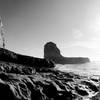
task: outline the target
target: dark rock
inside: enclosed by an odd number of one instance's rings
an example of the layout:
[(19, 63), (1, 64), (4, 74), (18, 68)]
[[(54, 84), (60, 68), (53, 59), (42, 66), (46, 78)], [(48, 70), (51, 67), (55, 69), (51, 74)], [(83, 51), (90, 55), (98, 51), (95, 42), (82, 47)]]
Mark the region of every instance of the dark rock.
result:
[[(98, 100), (96, 99), (100, 97), (99, 91), (100, 85), (98, 85), (98, 82), (93, 81), (93, 76), (92, 78), (88, 76), (84, 76), (72, 73), (73, 72), (62, 72), (52, 68), (50, 67), (54, 67), (54, 64), (47, 59), (43, 59), (17, 54), (8, 50), (0, 48), (0, 100), (85, 100), (90, 98), (92, 100)], [(58, 52), (56, 55), (58, 57), (60, 53), (60, 51), (54, 50)], [(60, 57), (64, 57), (62, 56), (60, 55)], [(96, 95), (97, 96), (99, 97), (96, 98)], [(51, 54), (52, 56), (54, 55), (52, 54)]]
[[(81, 80), (77, 78), (75, 74), (72, 74), (73, 77), (67, 77), (68, 74), (58, 71), (51, 70), (50, 72), (38, 73), (28, 75), (24, 75), (19, 72), (19, 74), (10, 73), (6, 73), (2, 71), (0, 73), (0, 99), (1, 97), (3, 98), (2, 100), (35, 100), (63, 100), (79, 100), (76, 98), (83, 98), (82, 100), (84, 100), (84, 96), (85, 97), (90, 98), (95, 97), (98, 92), (97, 86), (95, 84), (91, 83), (91, 79), (89, 82), (89, 78), (87, 78), (88, 82), (87, 84), (86, 80), (86, 76), (85, 78), (81, 76)], [(22, 72), (24, 68), (22, 65)], [(9, 67), (11, 67), (10, 65)], [(13, 65), (12, 67), (14, 67)], [(90, 90), (91, 88), (91, 92)], [(6, 64), (5, 65), (6, 67)]]
[[(71, 72), (72, 73), (57, 71), (59, 70), (48, 69), (48, 71), (46, 72), (37, 72), (33, 73), (34, 69), (34, 68), (23, 65), (16, 64), (12, 63), (0, 62), (0, 68), (2, 64), (2, 68), (6, 70), (0, 70), (0, 100), (80, 100), (79, 97), (82, 100), (86, 99), (91, 98), (91, 100), (92, 100), (92, 97), (94, 98), (95, 97), (93, 100), (96, 100), (96, 97), (98, 94), (99, 90), (99, 86), (96, 85), (91, 79), (91, 78), (78, 75)], [(19, 69), (15, 70), (14, 69), (14, 68), (18, 67)], [(9, 70), (7, 69), (4, 68), (9, 67)], [(13, 73), (12, 68), (14, 71)], [(21, 72), (19, 70), (20, 68)], [(99, 99), (100, 97), (100, 96), (98, 97)]]
[(44, 67), (45, 68), (49, 68), (54, 67), (54, 66), (53, 62), (49, 61), (45, 59), (33, 57), (19, 54), (13, 52), (6, 49), (0, 48), (0, 61), (10, 62), (18, 64), (27, 65), (28, 66), (38, 68), (36, 67), (40, 68)]
[(12, 90), (11, 90), (9, 85), (1, 82), (0, 80), (0, 100), (20, 100), (16, 98), (16, 95), (15, 97)]
[(79, 88), (80, 87), (76, 86), (75, 89), (78, 94), (82, 96), (88, 96), (89, 95), (87, 91)]
[(78, 64), (90, 62), (89, 58), (81, 57), (66, 57), (62, 56), (60, 51), (56, 45), (56, 44), (52, 42), (47, 42), (49, 43), (45, 44), (44, 49), (44, 58), (48, 60), (52, 61), (57, 64)]
[(87, 85), (90, 90), (91, 88), (91, 91), (97, 92), (98, 90), (98, 88), (93, 84), (87, 81), (83, 81), (80, 83)]

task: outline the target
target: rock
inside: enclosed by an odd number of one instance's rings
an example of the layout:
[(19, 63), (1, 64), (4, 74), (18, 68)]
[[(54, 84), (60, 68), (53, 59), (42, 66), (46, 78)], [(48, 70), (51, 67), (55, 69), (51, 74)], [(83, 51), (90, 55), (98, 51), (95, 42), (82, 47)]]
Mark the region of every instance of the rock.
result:
[[(39, 73), (40, 72), (32, 73), (32, 71), (28, 71), (30, 72), (28, 73), (23, 70), (27, 67), (22, 65), (12, 63), (0, 62), (0, 68), (2, 64), (2, 66), (4, 70), (0, 70), (0, 100), (91, 100), (97, 100), (96, 97), (97, 95), (100, 99), (99, 90), (100, 85), (96, 85), (91, 81), (91, 77), (85, 76), (81, 76), (73, 73), (67, 72), (62, 72), (57, 70), (49, 69), (48, 72), (44, 72), (46, 71)], [(12, 69), (17, 68), (15, 67), (20, 67), (18, 68), (22, 71), (14, 71), (12, 74)], [(9, 67), (9, 71), (8, 73), (8, 69), (5, 68), (8, 67)], [(34, 70), (31, 66), (32, 70), (34, 71)], [(29, 70), (31, 70), (30, 69), (26, 69)], [(96, 99), (91, 99), (94, 98)]]
[(1, 79), (0, 82), (0, 99), (3, 100), (19, 100), (15, 98), (17, 97), (15, 96), (14, 95), (12, 90), (11, 90), (9, 85), (4, 83), (4, 81), (3, 83)]
[[(17, 54), (8, 50), (1, 48), (0, 49), (0, 100), (91, 100), (99, 100), (100, 96), (100, 84), (98, 84), (99, 79), (95, 77), (90, 76), (84, 76), (80, 75), (70, 72), (63, 72), (50, 67), (54, 67), (54, 64), (47, 59), (48, 60), (44, 59), (38, 58), (28, 56)], [(60, 53), (60, 52), (58, 49), (56, 56), (58, 57)]]
[(13, 52), (6, 49), (0, 48), (0, 61), (10, 62), (18, 64), (26, 65), (32, 67), (39, 68), (46, 67), (44, 68), (49, 68), (54, 67), (54, 66), (53, 62), (50, 61), (45, 59), (33, 57), (19, 54)]
[(62, 56), (60, 51), (56, 45), (56, 44), (52, 42), (49, 42), (45, 44), (44, 49), (44, 58), (48, 60), (52, 61), (57, 64), (78, 64), (90, 62), (89, 58), (81, 57), (66, 57)]

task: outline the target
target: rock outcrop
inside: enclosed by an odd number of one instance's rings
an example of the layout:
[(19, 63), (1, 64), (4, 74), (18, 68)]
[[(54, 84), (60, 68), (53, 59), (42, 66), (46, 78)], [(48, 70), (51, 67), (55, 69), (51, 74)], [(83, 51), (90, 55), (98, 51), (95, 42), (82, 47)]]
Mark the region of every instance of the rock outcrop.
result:
[[(0, 100), (99, 100), (100, 96), (100, 76), (85, 76), (80, 75), (70, 72), (62, 72), (51, 66), (55, 66), (53, 65), (46, 60), (32, 57), (20, 55), (5, 49), (0, 49)], [(38, 66), (38, 71), (37, 69)]]
[(56, 44), (52, 42), (47, 42), (49, 43), (45, 44), (44, 49), (44, 58), (48, 60), (52, 61), (57, 64), (78, 64), (90, 62), (89, 58), (81, 57), (66, 57), (62, 56), (60, 51), (56, 45)]
[(31, 67), (40, 68), (45, 67), (45, 69), (48, 65), (48, 68), (54, 67), (54, 66), (53, 62), (50, 61), (45, 59), (33, 57), (19, 54), (13, 52), (6, 49), (0, 48), (0, 61), (10, 62), (19, 64), (26, 65)]
[(8, 62), (4, 62), (0, 61), (0, 100), (99, 100), (100, 96), (99, 93), (99, 89), (100, 85), (99, 84), (99, 78), (97, 75), (96, 78), (92, 76), (82, 76), (74, 74), (75, 73), (67, 72), (66, 73), (56, 70), (52, 69), (48, 69), (44, 68), (45, 69), (40, 72), (37, 72), (31, 67), (21, 65)]

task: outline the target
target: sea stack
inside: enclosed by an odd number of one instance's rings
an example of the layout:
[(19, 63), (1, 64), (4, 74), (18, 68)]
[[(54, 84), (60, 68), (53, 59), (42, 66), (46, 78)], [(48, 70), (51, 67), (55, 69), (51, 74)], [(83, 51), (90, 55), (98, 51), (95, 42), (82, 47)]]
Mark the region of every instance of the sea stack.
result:
[(45, 44), (44, 47), (44, 58), (48, 60), (52, 61), (56, 64), (79, 64), (86, 63), (90, 62), (90, 59), (86, 57), (66, 57), (62, 56), (60, 50), (55, 43), (51, 42), (49, 42)]

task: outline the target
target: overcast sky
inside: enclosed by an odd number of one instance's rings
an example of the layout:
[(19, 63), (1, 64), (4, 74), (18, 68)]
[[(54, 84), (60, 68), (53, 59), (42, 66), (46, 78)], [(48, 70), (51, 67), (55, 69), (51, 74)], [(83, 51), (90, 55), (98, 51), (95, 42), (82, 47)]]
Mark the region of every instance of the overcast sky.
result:
[(46, 42), (51, 41), (57, 44), (57, 46), (61, 49), (61, 53), (65, 56), (85, 56), (89, 57), (93, 60), (99, 60), (100, 58), (100, 0), (0, 0), (0, 14), (2, 18), (3, 23), (5, 27), (5, 31), (6, 47), (7, 49), (12, 50), (17, 53), (19, 53), (33, 56), (38, 57), (43, 57), (43, 47)]

